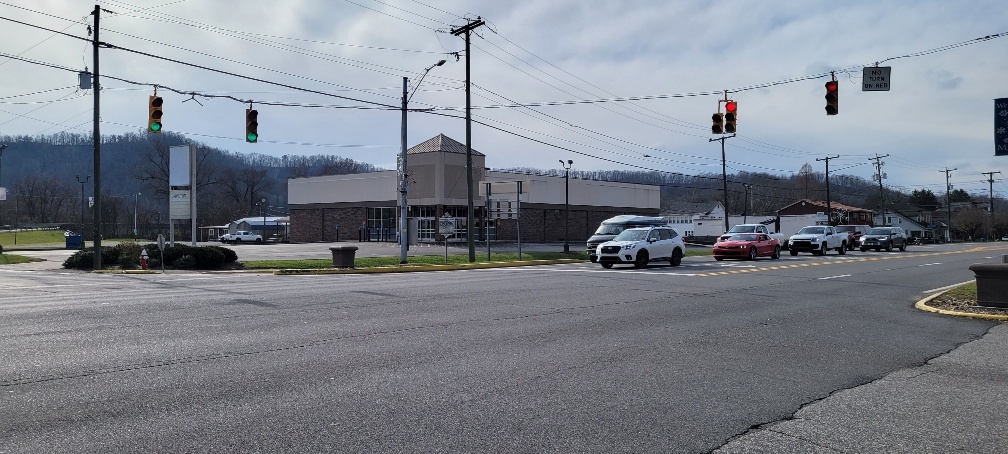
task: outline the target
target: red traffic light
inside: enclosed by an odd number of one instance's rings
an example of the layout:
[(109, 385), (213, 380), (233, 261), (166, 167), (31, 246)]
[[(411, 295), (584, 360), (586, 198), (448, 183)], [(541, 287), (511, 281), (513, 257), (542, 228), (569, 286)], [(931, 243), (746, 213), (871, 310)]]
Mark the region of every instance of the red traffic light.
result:
[(725, 109), (727, 113), (735, 113), (737, 109), (737, 103), (733, 101), (729, 101), (725, 103)]
[(829, 116), (838, 114), (838, 82), (834, 80), (825, 83), (825, 87), (827, 91), (825, 97), (827, 104), (825, 108), (827, 115)]
[(830, 81), (825, 83), (825, 88), (826, 88), (828, 92), (836, 92), (838, 89), (838, 85), (837, 81)]

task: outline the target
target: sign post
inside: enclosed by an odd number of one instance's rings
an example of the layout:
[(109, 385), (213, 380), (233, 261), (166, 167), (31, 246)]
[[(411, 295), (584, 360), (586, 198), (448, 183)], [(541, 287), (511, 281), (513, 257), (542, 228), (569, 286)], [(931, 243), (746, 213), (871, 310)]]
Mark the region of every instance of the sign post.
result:
[(448, 248), (447, 244), (448, 236), (454, 234), (456, 230), (456, 219), (448, 213), (444, 213), (439, 219), (439, 233), (444, 237), (445, 249), (445, 263), (448, 264)]

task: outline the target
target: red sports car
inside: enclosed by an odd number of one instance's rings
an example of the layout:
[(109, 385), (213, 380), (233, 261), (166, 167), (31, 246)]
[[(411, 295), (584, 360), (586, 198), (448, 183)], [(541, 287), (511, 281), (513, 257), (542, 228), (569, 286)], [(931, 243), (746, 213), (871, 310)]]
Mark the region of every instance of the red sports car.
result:
[(758, 257), (769, 257), (773, 259), (779, 259), (781, 247), (778, 240), (765, 234), (747, 233), (734, 234), (719, 239), (712, 249), (713, 256), (717, 261), (721, 261), (726, 258), (734, 258), (754, 260)]

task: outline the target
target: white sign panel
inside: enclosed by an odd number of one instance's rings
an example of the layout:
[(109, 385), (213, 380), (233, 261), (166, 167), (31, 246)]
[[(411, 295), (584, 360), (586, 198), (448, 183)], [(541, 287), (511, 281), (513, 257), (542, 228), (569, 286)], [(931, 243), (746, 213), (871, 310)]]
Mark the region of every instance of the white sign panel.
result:
[(7, 199), (7, 191), (5, 187), (0, 187), (0, 201), (6, 201)]
[(890, 77), (891, 71), (891, 67), (863, 67), (862, 91), (889, 91), (891, 81)]
[(189, 186), (191, 183), (190, 170), (190, 146), (185, 145), (173, 146), (169, 148), (169, 186)]
[(444, 235), (451, 235), (455, 233), (456, 227), (456, 222), (455, 218), (451, 216), (446, 213), (446, 214), (439, 218), (439, 234)]
[(190, 190), (170, 190), (170, 220), (181, 219), (190, 219)]

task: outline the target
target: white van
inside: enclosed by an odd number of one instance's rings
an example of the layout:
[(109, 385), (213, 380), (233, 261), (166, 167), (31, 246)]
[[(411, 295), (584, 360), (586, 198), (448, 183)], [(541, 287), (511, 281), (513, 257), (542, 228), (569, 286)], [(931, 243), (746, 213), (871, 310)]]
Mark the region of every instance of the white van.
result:
[(669, 224), (665, 218), (659, 217), (632, 215), (618, 215), (602, 222), (594, 234), (587, 240), (587, 251), (590, 261), (594, 264), (598, 259), (596, 249), (599, 244), (612, 240), (620, 233), (629, 228), (657, 226), (665, 226)]

